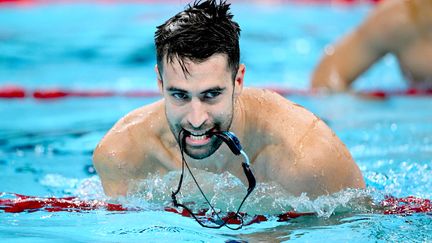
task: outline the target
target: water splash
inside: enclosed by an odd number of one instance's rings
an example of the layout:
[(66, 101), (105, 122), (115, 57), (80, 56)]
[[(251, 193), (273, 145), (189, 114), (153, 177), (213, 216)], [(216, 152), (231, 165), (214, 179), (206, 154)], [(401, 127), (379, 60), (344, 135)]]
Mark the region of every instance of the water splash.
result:
[[(348, 189), (328, 196), (322, 196), (313, 199), (304, 194), (297, 196), (291, 195), (278, 184), (273, 182), (267, 183), (258, 183), (255, 190), (247, 200), (241, 211), (246, 212), (253, 215), (258, 214), (263, 214), (267, 215), (284, 213), (288, 211), (307, 212), (314, 212), (320, 217), (329, 217), (333, 214), (340, 212), (366, 212), (371, 210), (371, 200), (372, 192), (369, 190)], [(214, 207), (223, 212), (236, 211), (243, 198), (246, 193), (247, 187), (238, 178), (227, 172), (220, 174), (215, 174), (210, 172), (193, 169), (192, 171), (205, 194)], [(172, 206), (171, 197), (171, 192), (177, 188), (178, 181), (180, 176), (180, 172), (170, 172), (165, 175), (156, 174), (150, 175), (147, 179), (136, 181), (128, 196), (129, 203), (133, 202), (139, 205), (132, 205), (140, 207), (142, 202), (168, 206)], [(183, 183), (182, 189), (178, 196), (178, 200), (196, 210), (208, 207), (204, 199), (190, 176), (186, 173)]]
[[(84, 179), (70, 178), (57, 174), (47, 174), (39, 181), (41, 185), (51, 188), (59, 189), (67, 195), (72, 195), (84, 200), (90, 199), (95, 200), (99, 200), (103, 201), (109, 198), (104, 194), (101, 182), (98, 176), (94, 176)], [(55, 195), (58, 196), (65, 196), (63, 195)]]
[(364, 174), (367, 185), (380, 190), (382, 194), (395, 196), (396, 197), (400, 197), (413, 196), (425, 198), (431, 198), (432, 194), (430, 190), (432, 186), (432, 167), (426, 163), (407, 162), (403, 162), (398, 165), (391, 168), (386, 168), (379, 170), (375, 169), (374, 171), (365, 171)]
[[(366, 213), (383, 212), (382, 202), (389, 196), (400, 196), (389, 193), (395, 184), (399, 184), (395, 182), (397, 174), (388, 176), (375, 173), (368, 173), (366, 178), (369, 186), (367, 190), (348, 189), (329, 195), (311, 198), (305, 193), (298, 196), (291, 195), (281, 186), (274, 182), (258, 183), (254, 191), (246, 201), (241, 210), (251, 215), (276, 215), (285, 213), (289, 211), (304, 212), (311, 212), (322, 218), (326, 218), (339, 213)], [(173, 171), (164, 175), (158, 174), (150, 174), (146, 179), (133, 181), (128, 195), (117, 199), (116, 202), (128, 208), (136, 208), (148, 210), (159, 210), (163, 208), (172, 206), (171, 192), (177, 189), (180, 172)], [(236, 211), (246, 193), (247, 187), (238, 178), (227, 172), (216, 174), (202, 170), (192, 169), (197, 181), (211, 203), (218, 211), (225, 212)], [(96, 175), (82, 180), (64, 177), (56, 174), (48, 174), (40, 182), (47, 187), (60, 188), (69, 195), (75, 196), (83, 200), (97, 200), (103, 202), (110, 202), (109, 198), (105, 196), (100, 180)], [(178, 196), (179, 202), (184, 203), (194, 210), (198, 211), (202, 209), (209, 208), (194, 182), (189, 174), (185, 174), (182, 189)], [(408, 180), (411, 176), (404, 179), (398, 179), (403, 181)], [(422, 170), (430, 168), (422, 166)], [(420, 169), (415, 166), (411, 167)]]

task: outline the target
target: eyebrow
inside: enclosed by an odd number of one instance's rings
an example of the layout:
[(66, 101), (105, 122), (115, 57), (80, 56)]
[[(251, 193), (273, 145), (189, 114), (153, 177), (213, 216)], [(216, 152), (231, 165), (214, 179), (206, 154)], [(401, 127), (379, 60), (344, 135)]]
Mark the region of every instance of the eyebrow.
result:
[[(227, 89), (225, 88), (221, 88), (223, 87), (215, 86), (217, 87), (213, 87), (208, 89), (201, 92), (199, 93), (201, 94), (205, 94), (205, 93), (217, 91), (222, 92)], [(174, 87), (168, 87), (167, 90), (169, 92), (177, 92), (188, 93), (188, 91), (186, 91), (186, 90)]]
[(201, 94), (206, 94), (204, 93), (219, 91), (217, 92), (222, 92), (227, 88), (223, 88), (218, 86), (216, 87), (210, 88), (201, 92)]
[(187, 91), (179, 88), (172, 87), (168, 87), (167, 90), (169, 92), (178, 92), (187, 93)]

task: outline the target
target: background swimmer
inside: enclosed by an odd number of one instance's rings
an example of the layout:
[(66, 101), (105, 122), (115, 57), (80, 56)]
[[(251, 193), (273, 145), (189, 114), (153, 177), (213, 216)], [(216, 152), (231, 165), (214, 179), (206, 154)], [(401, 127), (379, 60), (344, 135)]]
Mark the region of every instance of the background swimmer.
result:
[(325, 53), (321, 61), (317, 66), (312, 76), (311, 88), (326, 89), (333, 91), (344, 91), (348, 89), (355, 79), (386, 54), (390, 53), (396, 56), (402, 73), (408, 82), (411, 88), (424, 89), (432, 89), (432, 0), (385, 0), (378, 5), (363, 22), (352, 32), (343, 37), (329, 52)]

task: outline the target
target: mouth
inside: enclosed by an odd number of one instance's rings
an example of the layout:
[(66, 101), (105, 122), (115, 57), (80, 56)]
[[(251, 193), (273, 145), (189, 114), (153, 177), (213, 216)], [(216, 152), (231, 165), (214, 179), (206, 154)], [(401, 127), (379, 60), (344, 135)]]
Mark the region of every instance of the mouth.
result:
[(186, 131), (185, 129), (185, 141), (188, 145), (193, 146), (203, 146), (209, 143), (212, 136), (211, 132), (210, 131), (202, 132), (194, 132)]

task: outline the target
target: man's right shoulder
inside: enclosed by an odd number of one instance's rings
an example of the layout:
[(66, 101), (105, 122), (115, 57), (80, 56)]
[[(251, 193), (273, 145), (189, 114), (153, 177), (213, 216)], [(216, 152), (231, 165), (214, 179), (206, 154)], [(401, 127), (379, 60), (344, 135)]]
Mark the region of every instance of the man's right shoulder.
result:
[(95, 162), (111, 163), (117, 163), (118, 161), (127, 160), (129, 163), (134, 162), (138, 163), (144, 159), (143, 156), (148, 156), (152, 151), (151, 146), (146, 146), (155, 142), (160, 136), (161, 131), (163, 131), (166, 123), (164, 114), (162, 100), (154, 103), (138, 108), (130, 112), (120, 119), (106, 134), (99, 143), (95, 149), (93, 157)]

